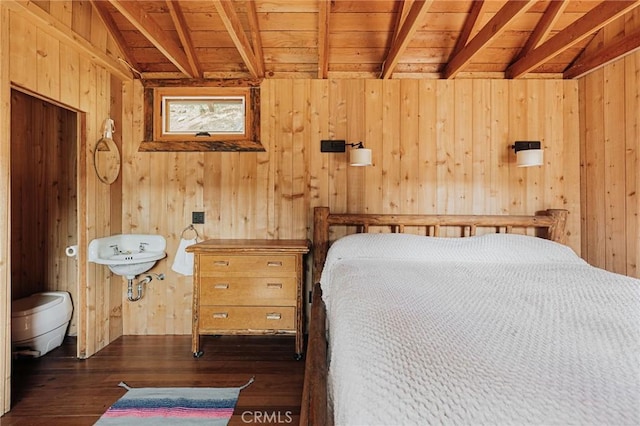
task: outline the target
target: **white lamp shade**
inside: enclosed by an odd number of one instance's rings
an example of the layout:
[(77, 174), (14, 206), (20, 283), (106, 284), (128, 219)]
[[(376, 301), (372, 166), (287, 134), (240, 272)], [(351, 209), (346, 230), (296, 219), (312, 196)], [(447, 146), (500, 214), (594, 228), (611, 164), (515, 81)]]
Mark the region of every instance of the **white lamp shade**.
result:
[(350, 166), (368, 166), (372, 165), (372, 153), (371, 149), (363, 148), (350, 149)]
[(517, 162), (517, 167), (522, 167), (539, 166), (543, 165), (543, 149), (526, 149), (516, 152)]

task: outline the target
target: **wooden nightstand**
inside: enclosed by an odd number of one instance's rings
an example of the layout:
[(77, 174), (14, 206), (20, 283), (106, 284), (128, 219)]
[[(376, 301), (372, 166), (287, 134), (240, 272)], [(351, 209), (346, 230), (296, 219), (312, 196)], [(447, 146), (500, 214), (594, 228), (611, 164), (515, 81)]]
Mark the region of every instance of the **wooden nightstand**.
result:
[(249, 335), (288, 334), (295, 335), (295, 355), (299, 360), (303, 353), (303, 257), (309, 250), (308, 240), (221, 239), (209, 240), (190, 246), (186, 250), (195, 254), (193, 289), (193, 310), (192, 351), (195, 358), (201, 356), (200, 335)]

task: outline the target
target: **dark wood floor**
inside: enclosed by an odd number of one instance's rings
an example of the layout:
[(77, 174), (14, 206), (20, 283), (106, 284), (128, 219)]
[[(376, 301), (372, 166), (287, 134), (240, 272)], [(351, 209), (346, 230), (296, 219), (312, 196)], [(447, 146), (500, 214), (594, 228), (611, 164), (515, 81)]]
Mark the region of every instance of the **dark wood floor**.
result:
[(118, 339), (89, 359), (79, 360), (75, 358), (75, 341), (69, 337), (62, 346), (37, 359), (18, 359), (13, 361), (12, 382), (12, 410), (0, 418), (0, 425), (92, 425), (109, 406), (126, 392), (118, 385), (121, 381), (132, 387), (171, 387), (175, 386), (204, 387), (239, 387), (255, 375), (255, 382), (241, 392), (230, 425), (265, 424), (298, 424), (304, 372), (304, 361), (294, 361), (294, 341), (292, 337), (264, 336), (202, 336), (203, 357), (194, 359), (190, 350), (191, 336), (125, 336)]

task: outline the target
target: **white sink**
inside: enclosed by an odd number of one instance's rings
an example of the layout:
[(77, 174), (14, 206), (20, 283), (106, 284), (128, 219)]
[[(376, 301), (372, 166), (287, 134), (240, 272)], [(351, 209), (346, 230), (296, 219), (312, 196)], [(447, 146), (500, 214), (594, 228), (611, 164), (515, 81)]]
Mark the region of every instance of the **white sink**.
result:
[(132, 279), (136, 276), (145, 272), (152, 268), (158, 260), (166, 257), (166, 241), (164, 237), (159, 235), (137, 234), (120, 234), (107, 237), (95, 239), (90, 242), (89, 246), (88, 261), (108, 266), (113, 273), (124, 276), (128, 279)]

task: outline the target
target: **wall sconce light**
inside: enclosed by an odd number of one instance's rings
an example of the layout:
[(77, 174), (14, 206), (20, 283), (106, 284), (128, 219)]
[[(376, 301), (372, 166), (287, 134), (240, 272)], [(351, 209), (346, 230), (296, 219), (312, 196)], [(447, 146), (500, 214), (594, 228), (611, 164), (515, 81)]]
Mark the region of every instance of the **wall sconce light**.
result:
[(321, 140), (321, 152), (346, 152), (346, 145), (354, 147), (350, 151), (350, 158), (349, 162), (351, 166), (368, 166), (372, 165), (372, 150), (364, 147), (363, 142), (352, 143), (348, 143), (344, 140)]
[(514, 149), (517, 159), (517, 167), (522, 167), (539, 166), (543, 165), (543, 152), (540, 141), (517, 141), (510, 147)]

